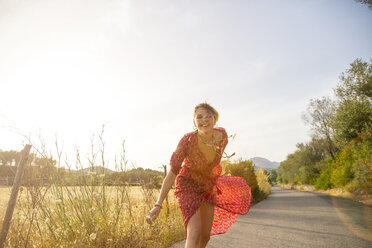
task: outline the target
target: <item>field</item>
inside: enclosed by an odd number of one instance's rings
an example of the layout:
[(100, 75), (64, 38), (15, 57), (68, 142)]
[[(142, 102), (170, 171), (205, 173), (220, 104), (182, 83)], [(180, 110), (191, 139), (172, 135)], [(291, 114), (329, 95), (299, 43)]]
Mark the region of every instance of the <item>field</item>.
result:
[[(163, 204), (163, 209), (157, 221), (151, 226), (144, 221), (148, 211), (156, 200), (159, 190), (139, 186), (135, 187), (125, 186), (116, 187), (98, 186), (88, 186), (72, 187), (52, 185), (45, 187), (21, 187), (6, 243), (7, 247), (135, 247), (167, 247), (185, 237), (181, 213), (177, 206), (173, 192), (169, 192), (169, 205)], [(10, 193), (10, 188), (0, 188), (0, 217), (2, 222)]]
[(0, 187), (0, 213), (5, 213), (6, 206), (8, 202), (10, 194), (10, 191), (11, 189), (7, 187)]

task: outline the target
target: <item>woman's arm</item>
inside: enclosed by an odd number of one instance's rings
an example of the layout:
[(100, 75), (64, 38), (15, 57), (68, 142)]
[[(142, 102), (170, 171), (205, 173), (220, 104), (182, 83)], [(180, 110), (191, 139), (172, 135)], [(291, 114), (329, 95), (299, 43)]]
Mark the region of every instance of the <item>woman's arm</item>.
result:
[[(158, 204), (162, 204), (169, 191), (174, 183), (176, 176), (172, 171), (169, 171), (169, 172), (163, 181), (163, 182), (158, 199), (156, 203)], [(146, 221), (150, 224), (157, 218), (159, 214), (161, 209), (160, 206), (154, 206), (149, 212)]]
[[(187, 134), (182, 137), (177, 146), (177, 149), (173, 153), (171, 157), (170, 164), (170, 170), (169, 172), (163, 181), (163, 182), (159, 196), (157, 202), (157, 204), (162, 204), (166, 196), (174, 183), (176, 176), (179, 172), (181, 168), (183, 162), (186, 156), (188, 145), (189, 135)], [(147, 217), (146, 218), (147, 222), (152, 225), (152, 221), (156, 219), (158, 216), (160, 212), (161, 208), (160, 206), (154, 206), (149, 212)]]

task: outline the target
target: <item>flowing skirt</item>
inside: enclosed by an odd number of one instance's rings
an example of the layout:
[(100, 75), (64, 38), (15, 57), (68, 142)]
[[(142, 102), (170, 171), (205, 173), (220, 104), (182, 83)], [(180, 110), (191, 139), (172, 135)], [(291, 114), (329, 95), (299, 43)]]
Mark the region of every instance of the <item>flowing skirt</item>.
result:
[(211, 235), (222, 234), (226, 232), (237, 219), (238, 214), (243, 215), (247, 214), (250, 208), (252, 196), (250, 187), (246, 183), (244, 179), (239, 177), (225, 176), (219, 176), (211, 192), (207, 192), (191, 179), (183, 177), (178, 178), (175, 194), (183, 216), (185, 230), (189, 220), (199, 208), (203, 201), (214, 205), (214, 217), (211, 231)]

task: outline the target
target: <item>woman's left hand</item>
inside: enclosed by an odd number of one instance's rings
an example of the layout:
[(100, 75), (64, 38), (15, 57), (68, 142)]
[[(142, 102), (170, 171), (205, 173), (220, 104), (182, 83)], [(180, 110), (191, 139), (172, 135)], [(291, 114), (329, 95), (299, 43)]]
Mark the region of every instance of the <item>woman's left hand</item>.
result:
[(148, 224), (152, 224), (153, 222), (158, 216), (161, 210), (161, 208), (157, 206), (156, 206), (151, 209), (146, 217), (146, 220)]

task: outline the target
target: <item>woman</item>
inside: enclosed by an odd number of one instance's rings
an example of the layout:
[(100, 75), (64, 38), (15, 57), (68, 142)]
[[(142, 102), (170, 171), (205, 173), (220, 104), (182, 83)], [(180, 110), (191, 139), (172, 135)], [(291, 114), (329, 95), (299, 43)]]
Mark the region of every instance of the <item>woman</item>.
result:
[(171, 169), (164, 180), (157, 202), (149, 212), (147, 217), (147, 221), (150, 225), (155, 220), (161, 211), (162, 203), (173, 184), (176, 178), (175, 194), (182, 213), (187, 236), (185, 248), (206, 247), (211, 235), (225, 233), (230, 226), (235, 222), (238, 214), (246, 214), (250, 208), (251, 200), (251, 192), (250, 187), (246, 184), (244, 179), (239, 177), (220, 176), (222, 169), (220, 163), (224, 150), (228, 142), (228, 137), (224, 128), (218, 127), (214, 127), (219, 117), (218, 113), (213, 107), (206, 103), (201, 103), (194, 108), (194, 120), (195, 131), (185, 134), (179, 142), (176, 150), (172, 155), (170, 163)]

